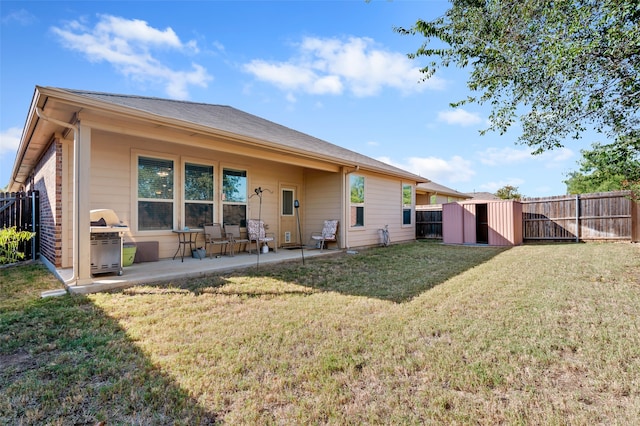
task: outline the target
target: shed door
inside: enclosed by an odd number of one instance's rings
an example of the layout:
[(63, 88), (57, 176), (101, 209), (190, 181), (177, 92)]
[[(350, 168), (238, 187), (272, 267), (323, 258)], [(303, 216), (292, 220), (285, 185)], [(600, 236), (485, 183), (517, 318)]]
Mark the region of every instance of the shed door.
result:
[(479, 244), (488, 244), (488, 208), (487, 204), (476, 204), (476, 242)]

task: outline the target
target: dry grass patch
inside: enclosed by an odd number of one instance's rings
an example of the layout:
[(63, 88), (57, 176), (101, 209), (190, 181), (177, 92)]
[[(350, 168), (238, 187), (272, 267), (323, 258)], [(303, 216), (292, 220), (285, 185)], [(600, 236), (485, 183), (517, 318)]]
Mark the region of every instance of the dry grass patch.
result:
[[(190, 424), (216, 422), (232, 424), (454, 424), (630, 424), (640, 415), (640, 258), (637, 245), (621, 244), (528, 245), (510, 249), (454, 247), (422, 242), (306, 262), (268, 266), (220, 276), (132, 288), (118, 292), (40, 301), (28, 313), (1, 312), (1, 356), (23, 353), (31, 357), (29, 363), (0, 370), (2, 396), (10, 403), (0, 406), (0, 421), (14, 422), (36, 417), (56, 423), (69, 413), (79, 419), (148, 424)], [(40, 402), (40, 411), (36, 414), (17, 408), (21, 400)], [(46, 392), (29, 384), (44, 377), (51, 385)], [(54, 358), (59, 370), (50, 367)]]

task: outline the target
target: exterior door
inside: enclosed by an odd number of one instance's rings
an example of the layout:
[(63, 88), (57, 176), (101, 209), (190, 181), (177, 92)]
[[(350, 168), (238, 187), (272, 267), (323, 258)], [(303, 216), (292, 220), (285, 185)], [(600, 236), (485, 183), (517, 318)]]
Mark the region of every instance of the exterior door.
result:
[(479, 244), (488, 244), (488, 208), (487, 204), (476, 204), (476, 242)]
[(280, 221), (278, 241), (280, 246), (292, 246), (299, 245), (301, 242), (298, 235), (297, 216), (298, 212), (294, 205), (294, 203), (297, 198), (297, 185), (281, 184), (280, 187)]

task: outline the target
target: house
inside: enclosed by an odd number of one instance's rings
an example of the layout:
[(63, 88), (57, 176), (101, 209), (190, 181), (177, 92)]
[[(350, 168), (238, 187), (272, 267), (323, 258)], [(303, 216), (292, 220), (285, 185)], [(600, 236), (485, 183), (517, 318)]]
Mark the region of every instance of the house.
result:
[(462, 193), (432, 181), (431, 182), (418, 184), (416, 188), (416, 205), (421, 206), (425, 206), (440, 205), (449, 202), (462, 201), (473, 197), (468, 194)]
[(489, 192), (477, 192), (472, 192), (467, 194), (470, 199), (475, 200), (499, 200), (501, 199), (494, 194)]
[(394, 242), (415, 240), (414, 218), (416, 186), (430, 180), (231, 107), (163, 99), (36, 86), (9, 183), (8, 191), (39, 189), (41, 196), (40, 256), (50, 268), (73, 268), (73, 277), (67, 285), (90, 283), (91, 209), (112, 209), (120, 220), (129, 226), (124, 240), (135, 242), (157, 242), (159, 258), (170, 258), (175, 253), (176, 237), (172, 230), (198, 227), (207, 222), (238, 224), (244, 228), (248, 219), (261, 217), (275, 235), (278, 246), (298, 240), (297, 216), (300, 220), (303, 237), (320, 230), (325, 219), (340, 219), (339, 242), (341, 248), (363, 247), (379, 244), (379, 228), (388, 224)]

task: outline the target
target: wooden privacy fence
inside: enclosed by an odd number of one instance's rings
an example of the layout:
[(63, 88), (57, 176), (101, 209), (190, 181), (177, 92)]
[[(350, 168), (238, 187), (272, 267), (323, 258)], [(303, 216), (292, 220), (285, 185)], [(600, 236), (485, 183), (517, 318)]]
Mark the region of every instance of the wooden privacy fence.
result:
[(640, 241), (640, 222), (638, 204), (632, 201), (628, 191), (570, 195), (540, 198), (531, 198), (522, 200), (523, 214), (523, 239), (528, 240), (623, 240)]
[(17, 231), (27, 231), (36, 233), (35, 237), (28, 241), (21, 243), (17, 249), (24, 254), (26, 259), (36, 259), (39, 247), (40, 210), (39, 197), (39, 191), (30, 191), (28, 192), (6, 193), (0, 193), (0, 229), (15, 227)]
[(439, 209), (427, 210), (416, 210), (416, 238), (431, 238), (442, 239), (442, 209), (440, 206)]

